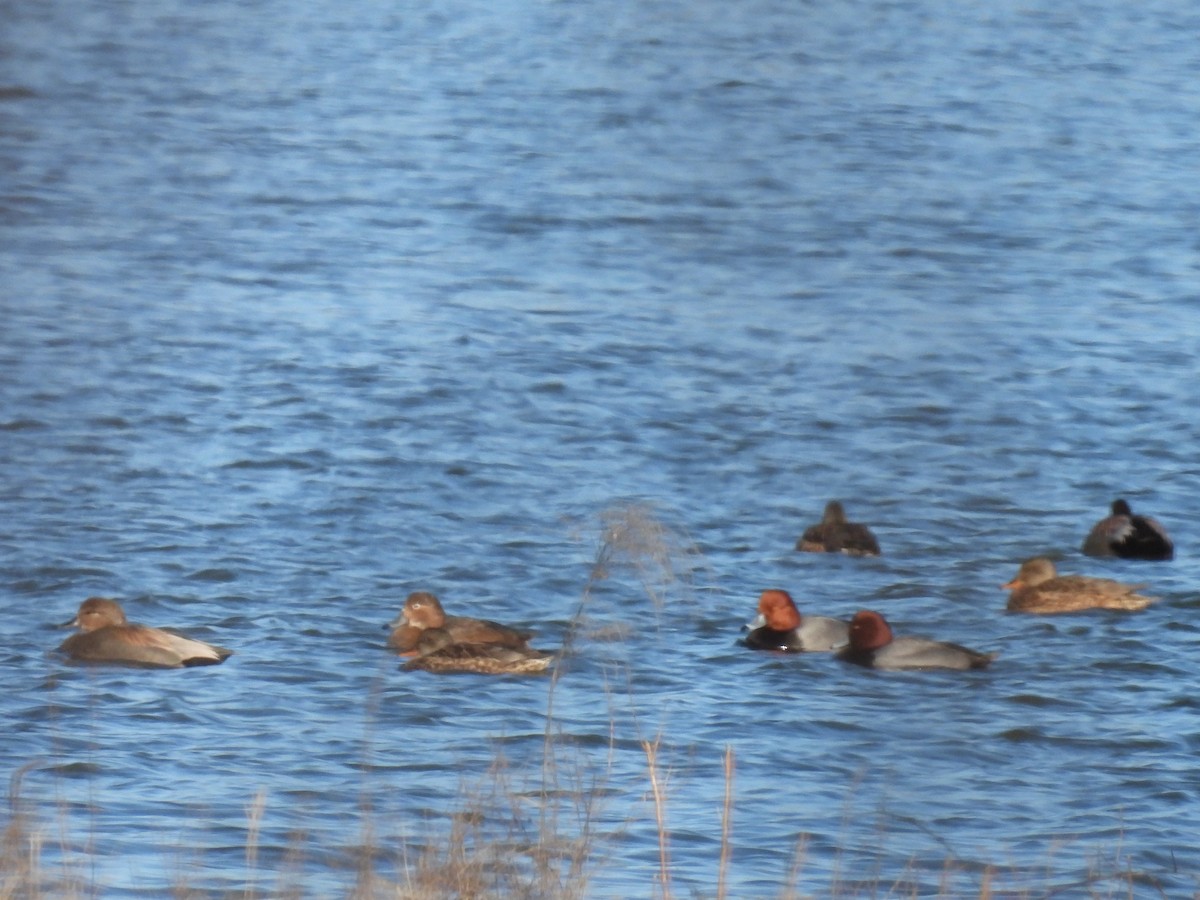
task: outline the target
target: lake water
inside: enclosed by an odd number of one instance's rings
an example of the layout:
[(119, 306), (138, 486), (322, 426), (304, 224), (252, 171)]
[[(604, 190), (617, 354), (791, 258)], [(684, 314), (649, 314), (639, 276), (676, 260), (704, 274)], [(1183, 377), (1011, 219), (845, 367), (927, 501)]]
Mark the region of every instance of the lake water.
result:
[[(878, 894), (976, 896), (987, 877), (995, 891), (1087, 896), (1087, 877), (1121, 870), (1136, 880), (1091, 885), (1100, 896), (1190, 896), (1200, 890), (1200, 746), (1196, 379), (1200, 348), (1199, 11), (1185, 3), (688, 2), (312, 3), (146, 0), (91, 4), (0, 4), (0, 585), (1, 773), (22, 773), (21, 798), (44, 836), (43, 869), (76, 873), (101, 897), (159, 897), (181, 883), (203, 897), (258, 890), (311, 897), (349, 896), (366, 843), (380, 890), (407, 883), (422, 846), (441, 843), (456, 811), (501, 780), (524, 805), (519, 832), (536, 834), (541, 788), (592, 788), (597, 845), (587, 895), (649, 897), (663, 892), (646, 741), (658, 740), (675, 896), (716, 895), (727, 748), (734, 758), (728, 896), (764, 897), (879, 881)], [(806, 611), (840, 616), (875, 607), (898, 627), (1002, 654), (982, 673), (873, 673), (823, 657), (758, 655), (735, 645), (763, 587), (787, 587)], [(451, 611), (537, 627), (539, 647), (571, 646), (555, 681), (401, 673), (381, 630), (411, 589), (435, 590)], [(116, 595), (134, 621), (175, 626), (236, 651), (221, 667), (163, 672), (69, 666), (52, 654), (80, 600)], [(999, 585), (1039, 552), (1068, 570), (1143, 582), (1159, 602), (1139, 615), (1007, 616)], [(1118, 495), (1165, 522), (1179, 548), (1172, 563), (1101, 562), (1078, 555), (1084, 533)], [(794, 553), (793, 542), (832, 497), (876, 530), (885, 555), (865, 560)]]

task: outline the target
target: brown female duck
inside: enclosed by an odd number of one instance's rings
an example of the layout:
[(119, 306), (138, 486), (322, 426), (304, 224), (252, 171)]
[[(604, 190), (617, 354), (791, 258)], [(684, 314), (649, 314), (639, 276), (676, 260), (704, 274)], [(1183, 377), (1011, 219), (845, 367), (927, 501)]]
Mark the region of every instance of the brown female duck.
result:
[(1001, 586), (1011, 592), (1007, 606), (1008, 611), (1042, 614), (1066, 613), (1094, 609), (1134, 611), (1143, 609), (1155, 599), (1135, 593), (1145, 585), (1129, 585), (1114, 580), (1077, 575), (1058, 576), (1053, 561), (1044, 557), (1037, 557), (1023, 562), (1015, 579)]
[(445, 628), (436, 627), (423, 630), (415, 648), (416, 656), (401, 667), (405, 670), (420, 670), (437, 673), (516, 674), (536, 674), (546, 672), (553, 658), (553, 654), (527, 647), (519, 648), (492, 643), (457, 643)]
[(821, 522), (806, 529), (796, 544), (796, 550), (808, 552), (840, 552), (848, 555), (863, 556), (878, 556), (881, 551), (877, 540), (867, 525), (859, 523), (848, 522), (842, 504), (835, 500), (827, 503)]
[(397, 619), (388, 625), (392, 630), (388, 643), (399, 652), (409, 654), (415, 653), (419, 639), (427, 628), (444, 628), (454, 644), (495, 644), (516, 649), (526, 649), (532, 633), (487, 620), (447, 615), (437, 597), (426, 590), (410, 593)]

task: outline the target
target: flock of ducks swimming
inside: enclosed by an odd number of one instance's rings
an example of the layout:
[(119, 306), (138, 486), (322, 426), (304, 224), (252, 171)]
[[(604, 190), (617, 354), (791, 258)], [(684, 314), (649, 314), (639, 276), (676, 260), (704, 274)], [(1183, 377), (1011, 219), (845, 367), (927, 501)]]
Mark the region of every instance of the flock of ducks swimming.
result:
[[(751, 648), (780, 651), (830, 651), (846, 661), (870, 667), (889, 669), (973, 669), (986, 667), (998, 655), (920, 636), (895, 636), (885, 617), (873, 610), (858, 611), (848, 622), (820, 616), (802, 617), (787, 591), (773, 589), (761, 593), (757, 618), (748, 625), (743, 643)], [(1059, 576), (1052, 561), (1044, 556), (1025, 560), (1014, 579), (1001, 587), (1010, 591), (1008, 611), (1035, 614), (1058, 614), (1094, 609), (1134, 611), (1143, 609), (1154, 600), (1136, 593), (1142, 585), (1128, 585), (1114, 580), (1078, 575)], [(1174, 546), (1161, 524), (1151, 518), (1133, 514), (1127, 501), (1119, 499), (1112, 503), (1111, 514), (1093, 526), (1080, 549), (1089, 556), (1169, 561), (1174, 556)], [(858, 556), (880, 555), (879, 543), (866, 525), (847, 521), (842, 504), (832, 500), (826, 507), (822, 521), (806, 530), (796, 545), (798, 550), (813, 552), (836, 552)]]
[[(847, 662), (880, 669), (974, 669), (986, 667), (997, 655), (921, 636), (895, 635), (885, 618), (875, 610), (860, 610), (848, 621), (820, 616), (802, 616), (788, 592), (771, 588), (760, 595), (757, 618), (747, 625), (741, 643), (752, 649), (782, 652), (831, 652)], [(410, 593), (398, 617), (389, 624), (388, 646), (407, 659), (402, 668), (436, 673), (531, 674), (547, 672), (556, 654), (530, 647), (531, 632), (487, 620), (446, 614), (437, 596), (425, 591)], [(83, 601), (76, 616), (62, 626), (80, 629), (61, 644), (58, 651), (74, 661), (160, 668), (174, 668), (220, 664), (232, 651), (165, 630), (128, 622), (120, 605), (113, 599), (93, 597)], [(1080, 575), (1059, 576), (1049, 558), (1039, 557), (1024, 561), (1016, 577), (1002, 587), (1010, 591), (1008, 611), (1037, 614), (1069, 613), (1092, 609), (1139, 611), (1154, 601), (1137, 593), (1141, 586)], [(1152, 518), (1133, 514), (1127, 501), (1119, 499), (1112, 503), (1111, 514), (1092, 527), (1081, 549), (1090, 556), (1153, 560), (1172, 560), (1175, 549), (1164, 528)], [(829, 502), (820, 523), (806, 529), (796, 544), (796, 550), (875, 557), (882, 551), (868, 526), (847, 521), (841, 502)]]

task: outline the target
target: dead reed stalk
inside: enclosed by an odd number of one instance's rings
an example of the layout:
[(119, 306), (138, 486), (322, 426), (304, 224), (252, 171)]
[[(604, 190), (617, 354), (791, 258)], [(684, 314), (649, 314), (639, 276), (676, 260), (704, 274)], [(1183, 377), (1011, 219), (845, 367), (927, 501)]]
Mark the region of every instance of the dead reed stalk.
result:
[(660, 737), (652, 741), (643, 741), (642, 745), (648, 761), (650, 778), (658, 836), (660, 863), (659, 879), (663, 900), (671, 900), (671, 866), (669, 840), (669, 833), (666, 820), (666, 804), (665, 789), (659, 778), (658, 761), (660, 746)]
[(247, 833), (245, 853), (247, 869), (247, 881), (243, 897), (247, 900), (254, 900), (257, 893), (255, 885), (257, 878), (258, 848), (258, 841), (261, 825), (266, 803), (266, 793), (265, 789), (260, 789), (256, 794), (252, 802), (246, 806), (247, 822)]
[(725, 788), (722, 815), (721, 848), (718, 870), (717, 895), (717, 900), (725, 900), (726, 895), (727, 877), (731, 853), (731, 845), (733, 797), (734, 755), (732, 745), (727, 745), (724, 757), (724, 784)]

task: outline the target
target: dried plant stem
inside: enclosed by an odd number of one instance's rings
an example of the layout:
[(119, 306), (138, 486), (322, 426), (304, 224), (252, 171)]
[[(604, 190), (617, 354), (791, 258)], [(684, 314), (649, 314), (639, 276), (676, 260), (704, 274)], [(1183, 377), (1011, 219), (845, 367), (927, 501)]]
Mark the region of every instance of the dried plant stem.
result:
[(993, 871), (991, 866), (987, 866), (984, 871), (979, 893), (979, 900), (991, 900), (992, 896), (991, 886), (992, 874)]
[(798, 895), (798, 885), (800, 877), (806, 858), (809, 835), (801, 833), (797, 838), (793, 853), (792, 861), (785, 890), (780, 897), (793, 897)]
[(669, 834), (666, 823), (666, 802), (664, 792), (658, 774), (658, 755), (660, 743), (658, 738), (654, 741), (643, 741), (642, 745), (648, 759), (650, 780), (658, 832), (660, 856), (660, 882), (663, 900), (671, 900)]
[(718, 874), (716, 900), (724, 900), (726, 893), (727, 874), (731, 855), (731, 839), (733, 798), (734, 753), (731, 745), (727, 745), (724, 757), (724, 782), (725, 788), (722, 812), (722, 823), (721, 846)]
[(253, 900), (257, 893), (256, 886), (258, 840), (260, 828), (266, 802), (266, 790), (260, 789), (256, 794), (252, 803), (248, 805), (246, 810), (248, 823), (246, 849), (245, 853), (248, 872), (247, 877), (247, 884), (244, 894), (245, 900)]

